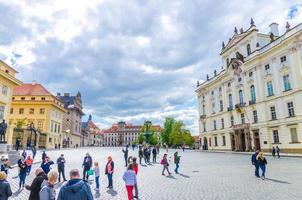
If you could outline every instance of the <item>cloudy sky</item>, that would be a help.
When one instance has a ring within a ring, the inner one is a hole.
[[[30,0],[26,1],[14,0],[0,0],[0,58],[13,65],[19,71],[18,78],[24,82],[30,82],[34,80],[46,86],[51,92],[69,92],[74,94],[79,90],[82,94],[86,114],[92,114],[95,121],[103,127],[109,126],[119,120],[135,123],[141,123],[145,120],[151,120],[155,123],[161,123],[166,116],[173,116],[182,121],[192,130],[193,134],[197,134],[197,102],[194,91],[196,87],[196,81],[204,79],[207,73],[212,74],[214,69],[219,69],[221,63],[219,55],[222,40],[227,41],[233,34],[234,26],[245,29],[249,27],[250,18],[253,17],[257,27],[261,32],[268,33],[270,23],[275,22],[279,23],[281,32],[285,29],[285,21],[289,21],[292,26],[302,22],[301,1],[289,0],[246,0],[182,0],[154,0],[150,1],[140,0],[88,0],[82,1],[66,0]]]

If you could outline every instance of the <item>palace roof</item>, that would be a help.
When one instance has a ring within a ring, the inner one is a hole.
[[[23,84],[19,86],[16,86],[13,91],[13,95],[22,95],[26,96],[26,95],[30,96],[41,95],[52,95],[47,89],[40,84],[36,83],[29,83],[27,84]]]

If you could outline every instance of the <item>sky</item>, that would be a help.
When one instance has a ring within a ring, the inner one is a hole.
[[[94,121],[103,128],[107,128],[113,123],[121,120],[134,124],[140,124],[149,119],[155,124],[162,124],[166,117],[171,116],[183,121],[193,135],[198,134],[198,105],[195,92],[197,80],[203,81],[207,74],[213,74],[214,69],[220,70],[221,66],[220,53],[222,40],[226,43],[233,34],[234,27],[248,29],[251,16],[260,32],[268,33],[270,24],[274,22],[278,23],[280,32],[284,32],[286,20],[293,26],[302,22],[302,2],[294,0],[181,0],[149,0],[129,0],[125,1],[107,0],[87,0],[83,1],[63,0],[0,0],[0,58],[16,68],[19,72],[17,76],[22,82],[29,83],[35,81],[42,84],[54,94],[58,92],[75,94],[80,90],[83,100],[85,116],[83,120],[87,120],[87,115],[92,114]]]

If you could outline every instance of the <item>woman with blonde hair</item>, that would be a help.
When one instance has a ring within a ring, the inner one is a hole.
[[[3,200],[7,200],[12,194],[11,188],[9,183],[10,182],[6,181],[6,176],[5,172],[1,171],[0,174],[0,199]]]
[[[260,170],[261,168],[262,174],[261,178],[264,180],[265,178],[266,169],[267,161],[265,157],[263,152],[259,152],[259,154],[257,156],[257,161],[259,165]]]
[[[47,200],[55,200],[56,198],[55,183],[57,182],[58,178],[59,175],[57,171],[53,170],[49,172],[47,176],[48,180],[44,180],[41,185],[41,189],[39,195],[40,199]]]

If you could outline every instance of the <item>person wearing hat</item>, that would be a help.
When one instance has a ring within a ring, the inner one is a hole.
[[[5,172],[2,172],[1,170],[0,175],[0,199],[3,200],[8,200],[8,199],[12,194],[11,188],[9,183],[6,180],[6,176]]]

